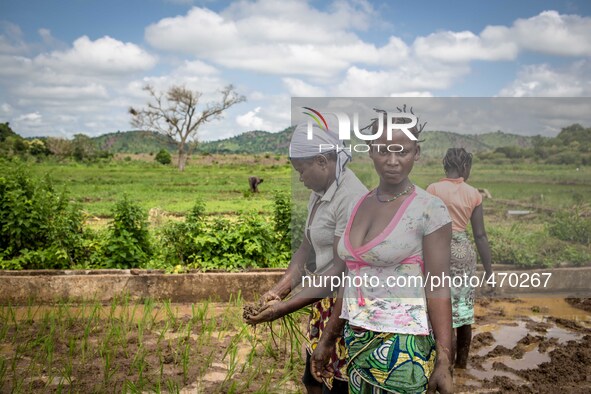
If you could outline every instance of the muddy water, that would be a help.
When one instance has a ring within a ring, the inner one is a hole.
[[[553,362],[550,353],[555,349],[565,345],[571,341],[587,341],[583,337],[591,332],[591,313],[573,307],[563,299],[530,298],[514,300],[483,300],[477,303],[475,310],[476,323],[473,327],[473,336],[474,340],[467,369],[455,371],[454,380],[457,392],[464,393],[519,392],[538,392],[527,379],[528,371],[539,368],[542,364],[549,365]],[[507,382],[510,387],[514,385],[520,389],[509,388],[502,382]]]

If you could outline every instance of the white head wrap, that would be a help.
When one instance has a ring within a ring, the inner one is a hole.
[[[338,135],[329,129],[325,130],[321,129],[317,124],[312,124],[312,138],[308,140],[308,122],[297,124],[292,136],[289,148],[289,158],[293,159],[312,158],[323,153],[333,152],[336,151],[337,153],[336,173],[335,174],[338,186],[340,176],[346,165],[351,159],[351,155],[344,147],[343,142],[339,140]]]

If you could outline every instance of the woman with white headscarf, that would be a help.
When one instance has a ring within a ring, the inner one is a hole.
[[[306,266],[309,260],[315,257],[316,268],[315,275],[338,276],[345,271],[345,264],[338,256],[335,250],[355,203],[368,191],[346,164],[351,158],[349,151],[345,150],[337,135],[329,130],[324,130],[314,124],[301,123],[297,126],[291,138],[289,156],[293,166],[300,176],[300,180],[307,188],[312,190],[308,205],[308,214],[302,243],[295,253],[282,279],[270,290],[261,297],[260,303],[264,305],[260,313],[246,318],[248,323],[256,324],[275,320],[312,303],[308,336],[306,369],[302,380],[306,387],[308,393],[339,393],[347,391],[346,356],[344,342],[339,340],[331,358],[334,374],[333,378],[325,379],[322,386],[315,380],[310,371],[310,355],[315,348],[332,311],[335,300],[335,294],[331,294],[330,289],[314,288],[309,287],[286,299],[294,287],[301,283],[306,273]],[[308,130],[311,125],[311,136]]]

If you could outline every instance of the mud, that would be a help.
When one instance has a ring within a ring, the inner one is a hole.
[[[463,370],[456,369],[454,375],[455,389],[456,393],[591,393],[591,311],[589,299],[537,299],[494,300],[484,299],[478,302],[476,308],[476,324],[472,327],[474,332],[470,358],[467,369]]]
[[[276,323],[272,329],[265,324],[253,328],[242,323],[242,313],[252,314],[255,308],[252,304],[207,304],[137,305],[113,305],[100,308],[77,306],[39,306],[4,309],[0,321],[0,392],[107,392],[254,393],[302,393],[306,391],[300,381],[304,363],[300,346],[293,347],[289,338],[291,334]],[[454,371],[455,393],[591,393],[591,314],[589,300],[536,299],[482,299],[477,302],[472,346],[467,369]],[[301,315],[300,322],[302,329],[306,318]]]

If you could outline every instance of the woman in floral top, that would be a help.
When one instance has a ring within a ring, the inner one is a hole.
[[[401,130],[394,130],[390,136],[385,133],[371,143],[370,156],[380,180],[378,187],[370,192],[357,203],[338,246],[338,254],[347,264],[349,281],[341,290],[342,311],[340,317],[334,316],[330,320],[312,358],[312,370],[316,377],[331,375],[325,364],[333,346],[332,338],[338,334],[344,324],[344,335],[348,352],[349,393],[404,393],[433,392],[447,393],[452,391],[451,360],[452,334],[449,289],[427,279],[448,276],[450,260],[451,220],[443,202],[413,184],[408,177],[420,155],[420,146],[416,140],[412,140]],[[372,124],[373,134],[386,129],[385,124],[379,127],[382,117]],[[414,127],[410,130],[416,138],[422,128]],[[408,119],[403,115],[395,123]]]

